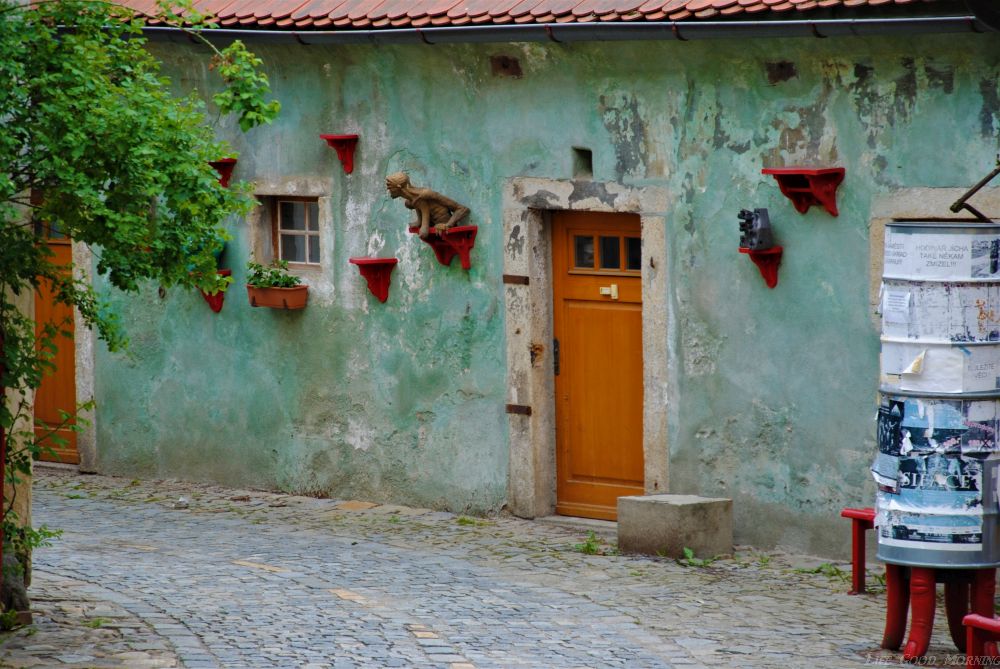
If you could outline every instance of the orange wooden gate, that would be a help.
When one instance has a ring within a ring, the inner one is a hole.
[[[57,351],[54,359],[55,373],[44,377],[35,397],[34,410],[36,438],[44,439],[40,444],[44,447],[41,460],[79,464],[76,433],[70,429],[71,421],[50,435],[51,427],[64,423],[63,412],[75,415],[76,407],[75,361],[73,309],[54,300],[52,288],[48,281],[42,281],[36,293],[35,304],[36,339],[40,337],[45,324],[52,323],[64,333],[57,336],[55,340]],[[39,226],[39,234],[53,251],[52,261],[65,267],[68,273],[72,270],[72,241],[46,226]],[[57,443],[53,436],[66,443]]]
[[[553,271],[554,331],[558,349],[558,367],[555,379],[557,435],[557,514],[616,520],[618,497],[643,494],[642,408],[643,404],[642,369],[641,241],[639,217],[635,215],[563,212],[553,213]]]

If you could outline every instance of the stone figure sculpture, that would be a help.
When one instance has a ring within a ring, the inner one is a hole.
[[[386,177],[386,186],[391,198],[403,198],[406,208],[417,210],[417,220],[412,224],[419,227],[419,237],[427,238],[431,225],[437,233],[441,233],[454,226],[469,214],[469,209],[455,201],[431,189],[413,186],[406,172],[397,172]]]

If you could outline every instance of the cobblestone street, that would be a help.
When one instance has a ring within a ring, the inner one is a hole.
[[[869,663],[898,664],[898,655],[878,650],[885,595],[847,596],[842,569],[813,559],[745,550],[706,565],[684,566],[673,560],[613,555],[613,542],[589,541],[583,531],[506,517],[483,520],[432,511],[169,482],[140,482],[40,468],[35,485],[35,521],[65,531],[52,547],[36,551],[32,595],[36,623],[5,635],[0,656],[4,667],[442,667],[453,669],[524,667],[856,667]],[[940,612],[930,653],[940,665],[955,656]]]

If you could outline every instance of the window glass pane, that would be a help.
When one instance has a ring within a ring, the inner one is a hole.
[[[284,235],[280,235],[281,259],[291,262],[305,262],[305,239],[303,236],[291,235]]]
[[[636,237],[626,237],[626,270],[641,270],[641,239]]]
[[[42,237],[46,237],[52,239],[66,239],[66,235],[62,233],[56,225],[35,219],[34,223],[35,235]]]
[[[320,263],[320,250],[319,237],[315,235],[308,236],[308,262],[318,264]]]
[[[318,204],[315,202],[307,203],[308,213],[308,224],[309,230],[318,231]]]
[[[575,258],[574,266],[578,268],[583,268],[592,269],[594,266],[594,242],[593,237],[585,236],[574,236]]]
[[[620,238],[616,236],[614,237],[605,237],[600,237],[601,255],[601,269],[621,269],[620,248]]]
[[[279,228],[289,230],[305,230],[305,223],[304,219],[305,213],[304,203],[296,202],[282,201],[280,204],[279,219],[280,223]]]

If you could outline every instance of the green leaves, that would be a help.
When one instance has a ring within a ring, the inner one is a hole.
[[[57,300],[78,306],[83,316],[114,348],[123,344],[114,324],[87,284],[68,280],[48,261],[44,245],[37,245],[31,223],[43,220],[95,250],[98,270],[117,288],[131,292],[147,281],[217,290],[226,286],[217,276],[211,251],[227,238],[221,223],[229,216],[246,214],[254,205],[245,187],[222,188],[208,162],[235,153],[206,125],[204,103],[196,97],[174,98],[156,60],[145,50],[140,21],[115,5],[87,0],[57,0],[26,6],[11,0],[0,0],[0,109],[0,249],[0,288],[19,294],[42,279],[58,282]],[[217,53],[212,62],[229,86],[220,96],[222,111],[237,114],[243,129],[273,120],[280,105],[267,101],[267,79],[260,71],[261,61],[238,42]],[[164,20],[199,30],[212,24],[183,2],[162,6]],[[8,369],[6,387],[32,386],[34,379]]]
[[[245,132],[256,126],[273,121],[280,110],[280,104],[276,101],[265,102],[265,97],[269,89],[267,77],[259,71],[262,61],[247,50],[243,43],[237,40],[213,57],[212,64],[226,83],[227,88],[214,96],[213,100],[223,114],[235,113],[239,115],[239,123],[241,130]]]
[[[683,566],[692,567],[708,567],[719,558],[715,557],[702,559],[695,557],[695,554],[693,550],[687,547],[682,548],[683,558],[678,558],[677,562]]]
[[[299,277],[287,273],[288,265],[287,261],[276,259],[266,266],[250,261],[247,265],[248,271],[247,284],[252,287],[263,288],[276,287],[287,288],[299,285],[301,281]]]

